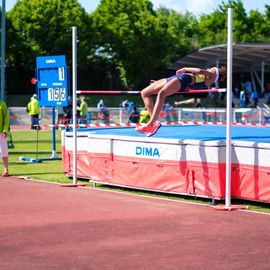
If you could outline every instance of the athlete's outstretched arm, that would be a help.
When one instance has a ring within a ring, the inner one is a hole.
[[[182,68],[176,71],[176,74],[189,73],[199,74],[201,70],[200,68],[192,67],[185,67],[183,68]]]
[[[188,73],[199,74],[205,75],[205,76],[214,80],[216,75],[215,72],[212,71],[212,68],[207,70],[195,67],[185,67],[183,68],[182,68],[176,71],[176,74]]]

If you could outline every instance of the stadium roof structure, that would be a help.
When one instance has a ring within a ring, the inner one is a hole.
[[[233,73],[254,72],[260,71],[265,72],[270,72],[270,44],[265,44],[239,43],[233,43]],[[171,70],[176,70],[185,66],[192,66],[205,68],[218,65],[220,63],[227,63],[227,44],[222,44],[213,46],[200,49],[197,51],[183,57],[178,60],[167,68]]]

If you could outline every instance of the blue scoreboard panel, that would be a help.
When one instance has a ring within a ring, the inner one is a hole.
[[[37,94],[40,106],[68,106],[69,90],[69,79],[68,68],[66,64],[66,59],[64,55],[60,55],[56,56],[52,56],[36,57],[36,70],[37,90]]]

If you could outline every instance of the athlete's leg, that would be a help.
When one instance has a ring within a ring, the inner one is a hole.
[[[4,173],[3,174],[4,176],[8,176],[8,157],[2,157],[4,169]]]
[[[148,111],[150,115],[151,117],[152,115],[154,106],[152,98],[152,96],[158,94],[158,93],[166,83],[167,82],[166,79],[161,79],[157,81],[156,81],[145,88],[141,91],[141,96],[144,102],[144,104]]]
[[[4,170],[3,176],[8,176],[8,151],[7,140],[7,136],[4,135],[4,133],[0,133],[0,146],[2,157],[3,162]]]
[[[180,79],[174,78],[165,84],[158,92],[156,102],[153,109],[151,116],[151,118],[148,124],[152,126],[158,118],[161,110],[162,110],[166,97],[171,95],[175,93],[181,89],[181,84],[179,80]]]

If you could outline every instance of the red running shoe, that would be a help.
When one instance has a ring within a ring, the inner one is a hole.
[[[154,126],[149,125],[149,124],[139,127],[135,129],[136,131],[142,133],[146,133],[147,137],[149,137],[155,134],[160,127],[161,126],[161,122],[158,120],[152,125]]]
[[[147,134],[146,133],[147,137],[151,137],[152,136],[156,133],[161,126],[161,122],[158,120],[157,119],[152,127],[151,125],[152,130],[150,130]]]
[[[136,131],[140,133],[149,133],[152,129],[153,127],[147,124],[147,125],[142,126],[135,128]]]
[[[153,125],[153,127],[159,126],[160,128],[161,124],[161,121],[157,120],[156,120]]]

